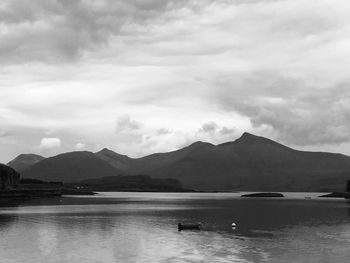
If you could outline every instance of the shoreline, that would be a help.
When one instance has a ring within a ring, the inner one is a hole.
[[[68,189],[14,189],[12,190],[8,190],[0,191],[0,199],[22,199],[37,198],[41,198],[60,197],[64,195],[93,195],[97,193],[95,192],[82,190]]]
[[[66,195],[83,196],[92,196],[101,193],[150,193],[159,194],[163,193],[186,194],[217,194],[232,195],[238,198],[246,199],[250,198],[253,199],[257,198],[280,199],[306,199],[304,200],[313,199],[323,200],[326,199],[350,199],[350,193],[344,192],[269,192],[247,191],[200,191],[184,189],[185,190],[169,191],[149,189],[118,189],[106,191],[95,189],[94,190],[86,189],[60,188],[62,189],[16,189],[0,191],[0,200],[11,199],[21,199],[40,198],[61,197]]]

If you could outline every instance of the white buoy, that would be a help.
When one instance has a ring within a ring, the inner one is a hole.
[[[236,223],[232,223],[232,225],[231,225],[234,230],[236,227]]]

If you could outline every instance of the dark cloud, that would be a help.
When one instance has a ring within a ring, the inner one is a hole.
[[[211,122],[205,123],[203,124],[200,130],[201,131],[205,132],[206,133],[210,133],[214,132],[218,129],[218,125],[213,121],[209,121]]]
[[[0,5],[0,22],[3,29],[0,34],[0,63],[13,63],[35,61],[60,61],[71,60],[81,56],[86,51],[108,47],[110,37],[124,35],[123,28],[134,24],[146,24],[167,10],[180,7],[182,2],[168,0],[160,1],[143,1],[135,0],[127,1],[101,0],[97,1],[79,0],[75,1],[63,0],[50,0],[44,1],[38,0],[28,1],[24,0],[14,1],[9,0]]]

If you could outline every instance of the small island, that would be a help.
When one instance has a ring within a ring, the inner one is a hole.
[[[263,193],[259,193],[245,194],[240,197],[270,197],[268,198],[273,197],[284,197],[284,195],[280,193],[266,192],[261,192]]]

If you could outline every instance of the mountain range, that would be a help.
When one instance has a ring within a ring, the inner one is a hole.
[[[53,157],[43,159],[24,168],[19,163],[31,163],[18,157],[7,164],[13,168],[20,167],[22,176],[26,178],[34,178],[51,181],[75,182],[87,179],[123,175],[136,175],[141,174],[150,176],[154,178],[171,178],[179,180],[185,188],[200,190],[230,190],[271,191],[343,191],[350,176],[350,157],[346,155],[322,152],[316,152],[298,151],[266,138],[244,133],[240,138],[234,141],[216,145],[204,142],[197,142],[176,151],[164,153],[158,153],[139,158],[132,158],[117,153],[106,148],[96,153],[86,152],[74,152],[61,154]]]

